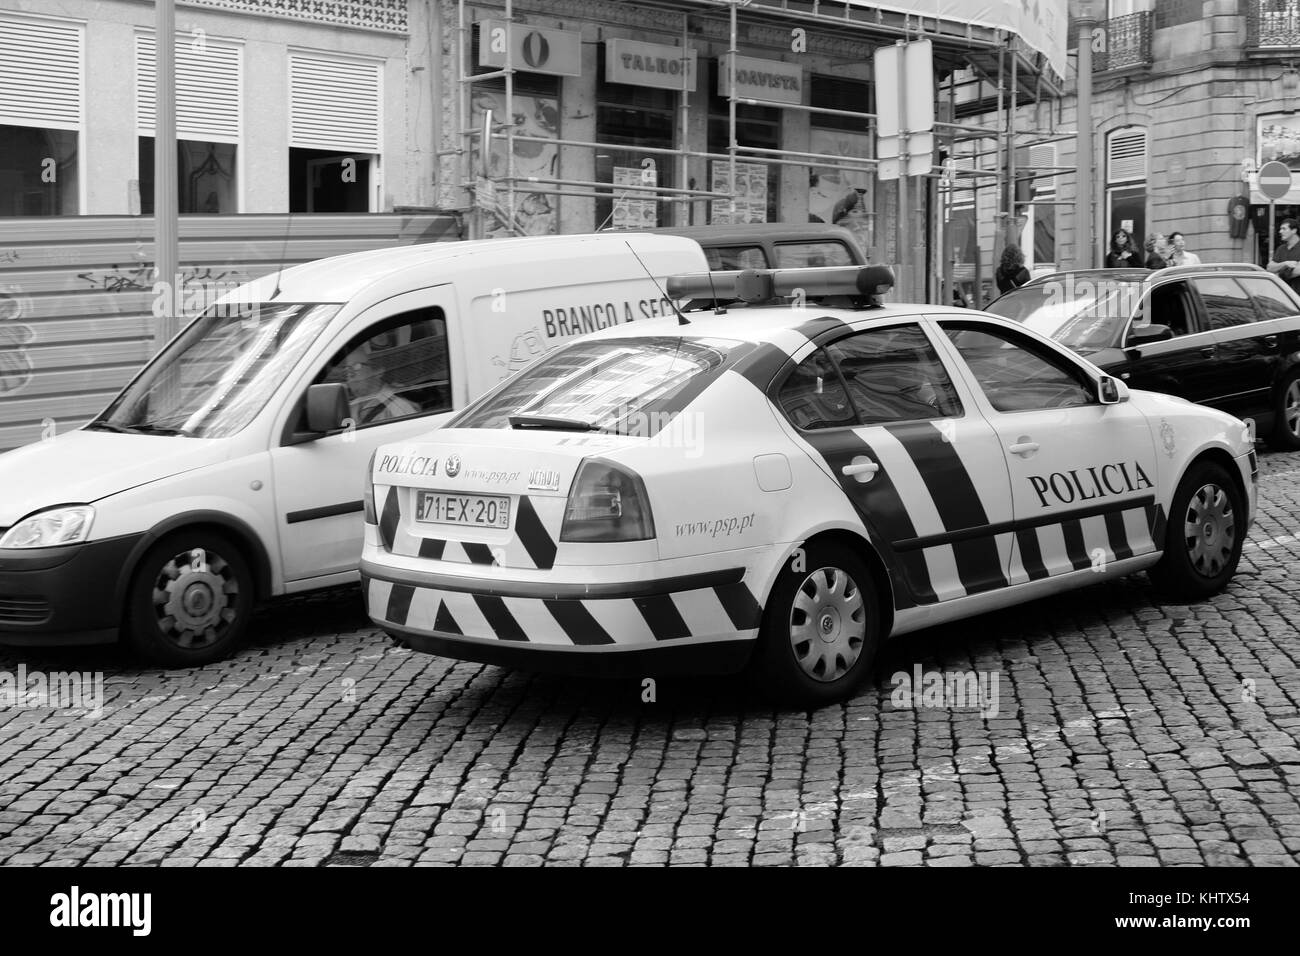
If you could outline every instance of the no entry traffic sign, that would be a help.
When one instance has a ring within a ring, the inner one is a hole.
[[[1282,199],[1290,190],[1292,183],[1292,175],[1290,170],[1285,164],[1275,161],[1270,161],[1261,167],[1258,174],[1258,187],[1261,193],[1272,202]]]

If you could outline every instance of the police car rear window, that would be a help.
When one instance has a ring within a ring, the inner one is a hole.
[[[639,338],[622,338],[576,343],[550,353],[474,403],[449,423],[449,427],[482,428],[508,428],[511,415],[584,422],[599,431],[652,437],[675,414],[685,408],[741,354],[753,348],[750,344],[727,340],[660,336]]]

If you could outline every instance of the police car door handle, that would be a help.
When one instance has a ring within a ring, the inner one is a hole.
[[[846,477],[857,477],[863,475],[874,476],[879,470],[879,464],[869,459],[857,458],[853,462],[842,467],[842,474]]]
[[[1007,447],[1011,453],[1024,457],[1029,457],[1036,453],[1040,447],[1039,443],[1032,441],[1027,438],[1022,438]]]
[[[1216,350],[1215,346],[1211,345],[1203,347],[1199,350],[1201,355],[1208,358],[1214,355]]]

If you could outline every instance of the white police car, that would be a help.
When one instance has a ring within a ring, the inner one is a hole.
[[[361,572],[369,616],[406,647],[443,656],[550,670],[626,676],[733,671],[751,663],[780,696],[814,704],[842,697],[867,673],[881,639],[1141,570],[1180,597],[1199,598],[1222,589],[1234,573],[1254,509],[1257,469],[1252,443],[1241,420],[1164,395],[1131,390],[1065,349],[1013,322],[966,310],[875,302],[893,278],[880,266],[678,277],[667,288],[675,299],[773,301],[795,294],[801,307],[739,308],[605,330],[551,353],[475,402],[437,433],[379,448],[372,461]],[[830,308],[818,296],[852,292],[864,308]]]

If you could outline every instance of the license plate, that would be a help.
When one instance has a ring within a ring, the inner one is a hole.
[[[510,498],[505,496],[487,496],[452,494],[422,491],[418,494],[416,520],[423,522],[498,528],[505,529],[510,525]]]

